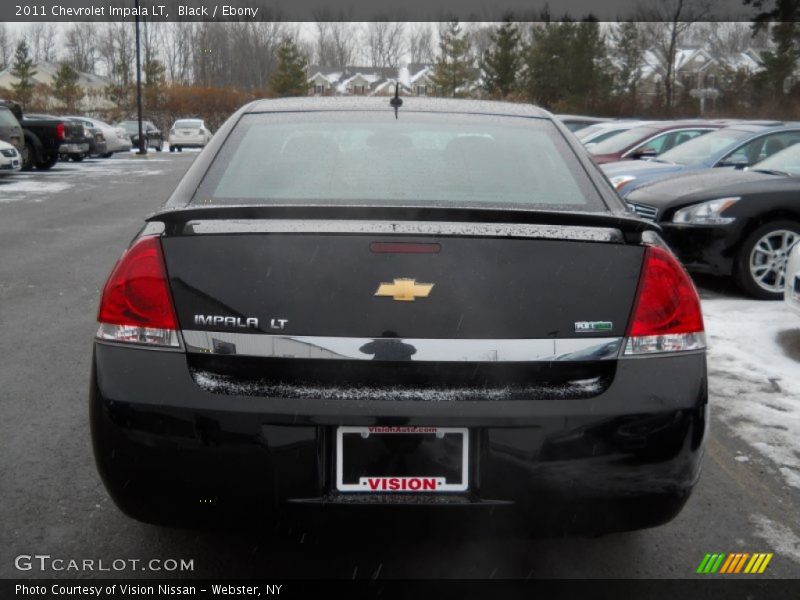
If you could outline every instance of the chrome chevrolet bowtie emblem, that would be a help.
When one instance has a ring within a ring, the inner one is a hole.
[[[424,298],[429,296],[434,284],[430,284],[416,283],[416,279],[401,278],[394,279],[393,283],[381,283],[375,293],[375,296],[387,297],[391,297],[396,301],[413,301],[417,298]]]

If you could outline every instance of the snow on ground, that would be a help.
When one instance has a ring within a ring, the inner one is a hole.
[[[0,182],[0,202],[11,202],[16,201],[24,197],[33,201],[39,201],[48,195],[61,192],[71,187],[70,183],[62,182],[47,182],[32,180],[20,179],[24,176],[15,176],[13,179],[9,178]]]
[[[152,175],[160,173],[161,164],[154,168],[153,163],[169,163],[171,159],[166,156],[157,157],[151,152],[146,159],[120,154],[108,159],[87,159],[79,163],[71,161],[59,161],[51,170],[41,171],[35,169],[29,172],[16,173],[10,176],[0,178],[0,204],[24,201],[29,202],[41,202],[58,197],[58,193],[77,186],[89,187],[93,185],[108,186],[123,178]]]
[[[757,514],[751,516],[750,519],[756,527],[756,535],[770,543],[772,551],[783,558],[789,558],[796,562],[800,563],[800,538],[789,528],[785,526],[774,522],[762,515]]]
[[[769,302],[735,298],[714,297],[702,300],[708,340],[709,383],[711,410],[737,435],[761,454],[774,462],[788,485],[800,488],[800,365],[800,319],[782,302]]]

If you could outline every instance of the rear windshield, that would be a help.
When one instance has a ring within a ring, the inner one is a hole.
[[[782,172],[794,177],[800,176],[800,143],[795,143],[787,148],[757,163],[750,168],[755,171],[760,170]]]
[[[575,134],[578,139],[584,140],[592,136],[598,132],[601,131],[607,127],[606,125],[601,123],[588,126],[576,131]]]
[[[682,165],[698,165],[703,163],[719,152],[724,150],[739,140],[752,134],[752,132],[735,129],[726,128],[699,136],[659,155],[658,162],[667,162]]]
[[[197,129],[202,128],[203,124],[202,120],[192,119],[188,119],[184,120],[179,120],[174,123],[173,128],[177,129],[181,128],[192,129]]]
[[[7,127],[11,126],[15,127],[19,127],[19,124],[12,112],[8,109],[4,108],[0,108],[0,126],[3,126]]]
[[[657,127],[649,127],[644,126],[637,127],[621,133],[603,141],[589,148],[590,153],[596,155],[609,154],[613,154],[621,152],[633,145],[653,135],[659,131]]]
[[[400,112],[398,120],[391,111],[250,114],[243,116],[225,142],[193,199],[193,203],[228,204],[269,204],[284,201],[313,203],[386,203],[409,202],[456,204],[511,204],[556,207],[569,210],[594,210],[606,208],[575,155],[553,123],[539,119],[475,115]]]

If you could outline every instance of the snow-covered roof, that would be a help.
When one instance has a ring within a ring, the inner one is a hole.
[[[430,65],[409,65],[408,69],[409,75],[409,82],[412,84],[416,83],[419,80],[429,75],[432,71],[433,67]]]
[[[325,81],[330,85],[335,85],[341,78],[344,72],[340,71],[331,71],[327,73],[320,71],[316,71],[313,75],[308,78],[309,82],[319,79],[323,79]]]
[[[746,51],[732,54],[721,57],[719,61],[732,70],[741,70],[753,73],[763,68],[763,64],[755,50]]]
[[[52,85],[60,66],[59,64],[50,62],[40,62],[35,64],[32,68],[35,74],[32,78],[35,84]],[[77,82],[81,87],[88,88],[104,88],[111,83],[107,78],[90,73],[77,72],[78,77]],[[17,79],[11,72],[12,67],[10,66],[0,71],[0,85],[5,86],[11,83],[16,83]]]

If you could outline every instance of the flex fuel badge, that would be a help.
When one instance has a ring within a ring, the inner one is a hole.
[[[612,330],[613,326],[613,322],[609,321],[582,321],[580,322],[575,322],[575,332],[580,333],[607,332]]]

